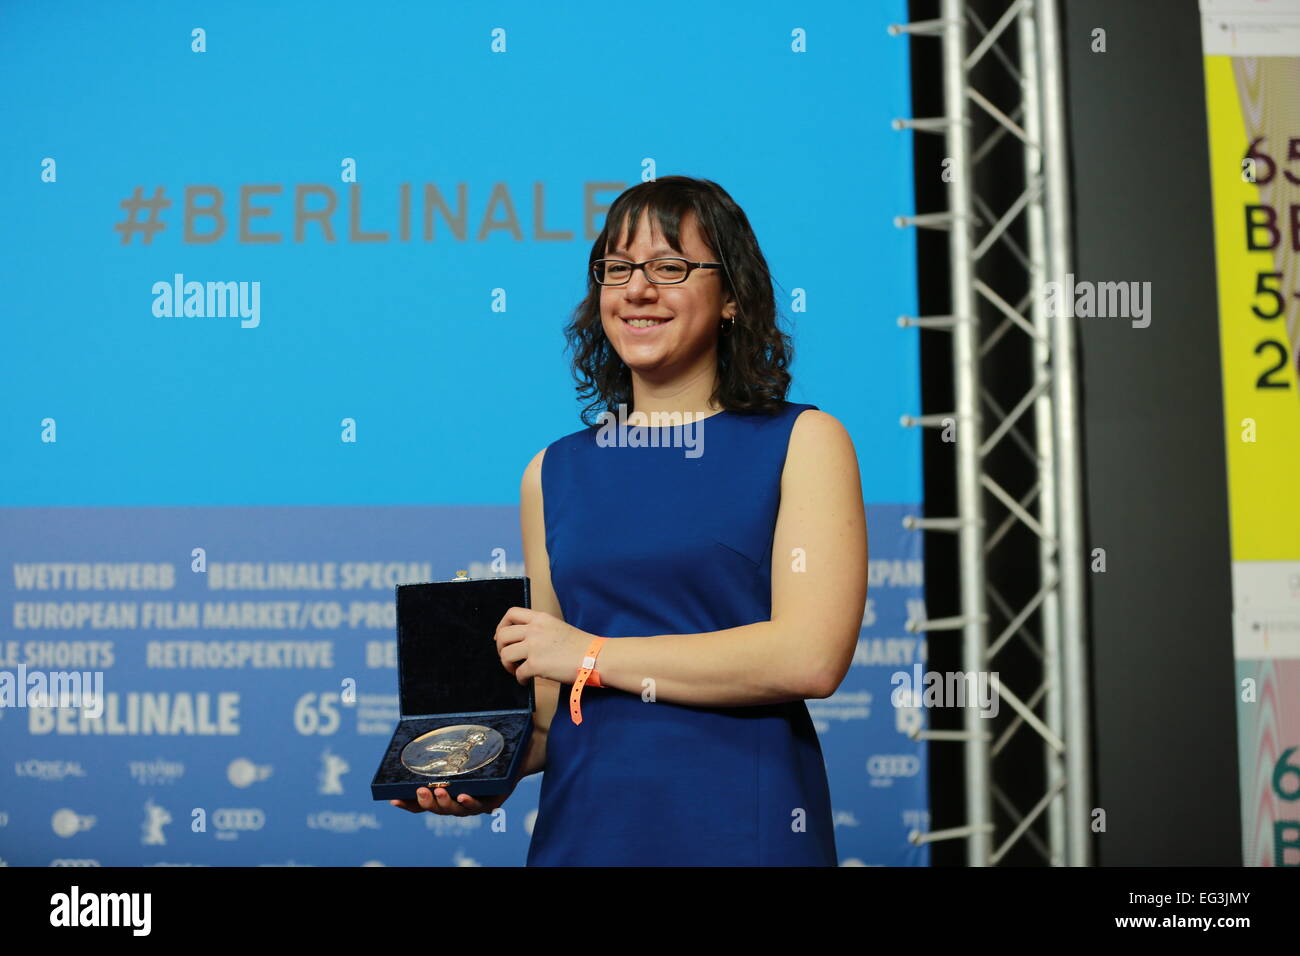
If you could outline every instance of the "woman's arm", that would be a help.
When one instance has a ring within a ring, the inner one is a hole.
[[[867,593],[867,531],[856,453],[845,428],[833,417],[815,409],[800,413],[793,427],[781,483],[781,501],[772,548],[772,609],[771,620],[713,632],[645,637],[623,637],[603,643],[597,666],[602,685],[664,701],[695,706],[742,706],[830,696],[846,675],[855,650]]]
[[[530,602],[532,607],[563,620],[562,612],[550,581],[549,558],[546,547],[541,472],[545,448],[532,459],[526,468],[521,483],[520,498],[521,528],[526,573],[530,580]],[[519,778],[544,770],[546,737],[556,710],[560,684],[556,681],[540,677],[535,677],[535,697],[534,728]]]
[[[537,677],[535,687],[536,709],[534,713],[534,725],[525,756],[516,780],[521,779],[531,774],[544,771],[546,762],[546,746],[547,734],[557,706],[559,683],[543,678]]]

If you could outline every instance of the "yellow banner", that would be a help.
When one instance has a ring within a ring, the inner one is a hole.
[[[1287,161],[1290,149],[1300,150],[1300,121],[1289,129],[1282,125],[1300,102],[1300,89],[1293,76],[1299,61],[1289,58],[1241,58],[1208,55],[1205,62],[1214,212],[1226,439],[1233,561],[1300,560],[1300,395],[1297,391],[1295,328],[1300,319],[1299,282],[1291,209],[1300,209],[1300,185],[1290,183],[1287,174],[1300,178],[1300,157]],[[1267,97],[1284,94],[1291,99],[1291,110],[1273,108]],[[1242,104],[1258,109],[1248,129]],[[1293,75],[1269,76],[1284,69]]]
[[[1297,387],[1297,342],[1300,338],[1300,56],[1206,55],[1205,74],[1213,204],[1233,581],[1233,623],[1244,864],[1264,866],[1300,866],[1300,391]],[[1241,42],[1237,32],[1207,34],[1218,44]]]

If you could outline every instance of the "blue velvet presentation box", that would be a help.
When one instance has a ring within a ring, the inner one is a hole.
[[[374,800],[415,799],[419,787],[445,786],[452,799],[462,793],[478,796],[507,793],[526,753],[531,736],[535,700],[533,679],[522,685],[502,666],[494,640],[497,626],[510,607],[529,607],[529,582],[527,577],[502,577],[403,585],[396,587],[396,603],[400,721],[370,786]],[[442,778],[417,774],[402,765],[401,752],[410,741],[437,728],[458,724],[480,724],[496,729],[504,738],[504,750],[495,760],[478,770]]]

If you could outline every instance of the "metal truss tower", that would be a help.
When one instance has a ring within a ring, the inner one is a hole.
[[[957,513],[952,516],[907,518],[908,529],[957,536],[960,608],[955,616],[908,623],[909,632],[925,632],[931,645],[960,633],[963,672],[989,676],[1003,715],[991,720],[967,705],[961,731],[920,730],[916,737],[964,747],[966,819],[962,825],[911,836],[915,843],[965,839],[969,866],[997,865],[1024,841],[1049,865],[1091,865],[1091,805],[1081,472],[1074,331],[1063,309],[1049,309],[1049,282],[1063,290],[1070,267],[1069,197],[1058,8],[1054,0],[941,0],[940,18],[891,26],[895,36],[930,36],[942,43],[944,115],[895,121],[895,128],[942,135],[947,208],[897,219],[899,226],[947,230],[951,303],[950,314],[900,318],[900,326],[945,330],[952,334],[954,408],[949,412],[904,417],[903,425],[939,428],[955,453]],[[1025,735],[1032,735],[1030,760],[1040,753],[1043,765],[1037,801],[1023,799],[1025,761],[998,760]],[[1000,662],[1014,651],[1018,664],[997,677]],[[1022,793],[1018,807],[1008,792]]]

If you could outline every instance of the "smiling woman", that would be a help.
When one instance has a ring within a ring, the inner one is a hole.
[[[868,588],[866,525],[855,451],[841,423],[812,405],[788,403],[790,342],[779,329],[769,270],[744,213],[717,183],[674,176],[634,186],[615,200],[589,258],[588,293],[567,330],[586,427],[552,443],[528,463],[521,486],[521,525],[534,607],[510,609],[495,633],[501,662],[519,681],[536,680],[535,730],[522,774],[544,771],[528,865],[836,865],[832,809],[823,755],[804,700],[831,696],[851,665]],[[599,441],[592,412],[621,414],[629,406],[634,413],[678,415],[708,437],[697,456],[683,455],[680,436],[652,443]],[[420,797],[420,807],[443,813],[485,812],[506,798],[452,803],[442,789]]]
[[[592,249],[588,293],[567,329],[581,399],[589,401],[582,418],[590,425],[593,410],[634,404],[633,371],[644,389],[636,408],[649,412],[656,407],[685,409],[677,398],[679,388],[688,382],[694,392],[713,385],[705,394],[708,406],[771,413],[779,408],[790,384],[791,341],[778,327],[770,271],[744,212],[718,184],[672,175],[633,187],[617,198]]]

